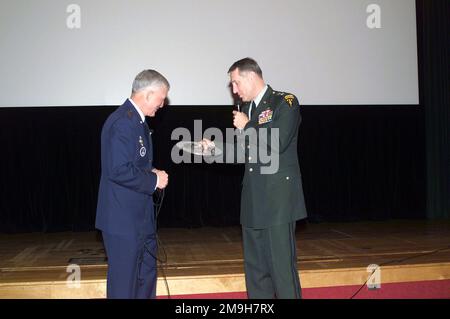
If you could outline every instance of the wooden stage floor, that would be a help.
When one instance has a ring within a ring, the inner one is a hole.
[[[399,220],[386,222],[298,224],[297,232],[298,267],[303,288],[311,288],[364,285],[369,278],[368,265],[379,264],[381,284],[450,280],[450,221],[431,222],[421,221]],[[95,232],[81,233],[64,232],[48,234],[39,233],[10,235],[0,234],[0,298],[104,298],[106,287],[106,260],[100,233]],[[167,259],[166,264],[159,269],[157,296],[168,296],[167,285],[171,296],[199,294],[243,292],[245,288],[240,227],[223,228],[175,229],[160,229],[159,234]],[[78,267],[69,265],[79,265],[80,272],[72,272]],[[160,257],[164,259],[161,248]]]

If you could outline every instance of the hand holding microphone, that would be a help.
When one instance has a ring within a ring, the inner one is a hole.
[[[241,102],[239,98],[237,101],[236,107],[237,105],[237,112],[235,109],[233,112],[233,125],[237,128],[238,128],[240,133],[242,133],[242,131],[245,126],[249,121],[249,120],[245,113],[241,112],[240,107]]]
[[[249,121],[249,119],[245,113],[238,111],[233,111],[233,125],[237,128],[241,130],[245,128],[246,125]]]

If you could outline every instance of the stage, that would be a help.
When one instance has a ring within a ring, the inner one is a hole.
[[[437,222],[413,220],[395,220],[386,222],[327,223],[299,223],[297,229],[298,266],[304,298],[336,298],[340,299],[357,298],[450,298],[450,221]],[[107,264],[100,232],[71,233],[65,232],[47,234],[39,233],[0,235],[0,298],[105,298]],[[157,291],[158,298],[239,298],[246,298],[243,265],[240,227],[214,228],[209,227],[197,229],[165,228],[159,230],[159,236],[162,244]],[[379,265],[378,269],[369,265]]]

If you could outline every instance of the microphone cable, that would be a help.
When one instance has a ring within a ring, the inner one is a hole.
[[[163,279],[166,287],[168,299],[171,299],[171,296],[166,274],[167,260],[167,255],[164,247],[157,233],[157,228],[155,234],[148,238],[156,241],[156,256],[144,241],[143,246],[147,253],[154,258],[156,262],[160,264],[160,268],[162,272]],[[158,195],[155,202],[155,195],[153,198],[153,202],[155,210],[155,219],[156,223],[159,223],[157,219],[159,215],[162,205],[164,198],[165,193],[164,189],[157,189],[157,193]],[[162,258],[159,257],[161,250],[162,252]],[[138,275],[140,272],[138,270]]]
[[[352,295],[350,299],[354,299],[358,294],[367,284],[375,273],[377,269],[380,269],[382,265],[383,266],[397,262],[402,262],[413,259],[429,255],[432,255],[445,250],[450,249],[450,246],[446,246],[432,251],[411,256],[400,259],[388,261],[381,264],[371,272],[368,278],[360,288]]]
[[[167,292],[168,299],[171,299],[170,289],[168,283],[166,274],[167,262],[167,254],[164,246],[161,240],[156,231],[157,251],[157,256],[152,256],[160,263],[160,267],[165,285]],[[155,215],[155,219],[157,226],[158,230],[158,219],[163,202],[165,194],[165,189],[157,189],[157,195],[156,202],[154,199]],[[159,255],[163,258],[158,258]]]

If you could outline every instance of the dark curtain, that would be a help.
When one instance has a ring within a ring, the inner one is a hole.
[[[420,106],[407,106],[395,107],[383,106],[375,107],[353,106],[325,107],[311,106],[305,108],[300,136],[299,150],[307,207],[311,221],[336,221],[377,220],[397,218],[423,218],[425,205],[425,149],[423,116],[424,112]]]
[[[303,120],[300,132],[299,153],[305,194],[310,221],[332,221],[377,220],[396,218],[425,218],[425,174],[423,109],[419,106],[338,106],[304,106],[302,110]],[[102,124],[115,107],[54,107],[48,108],[0,108],[0,142],[2,153],[0,160],[1,187],[0,192],[0,232],[59,231],[67,230],[80,231],[93,230],[100,170],[100,135]],[[178,127],[187,127],[193,134],[194,119],[202,119],[203,130],[209,127],[217,127],[224,130],[232,124],[231,107],[222,106],[206,107],[169,106],[161,110],[155,119],[148,119],[154,131],[155,166],[168,171],[170,179],[158,220],[160,227],[189,227],[238,225],[239,221],[240,194],[243,166],[223,164],[173,164],[170,156],[172,148],[177,141],[171,141],[171,132]]]
[[[419,43],[419,55],[421,63],[421,97],[426,113],[427,171],[427,216],[431,219],[450,218],[450,87],[449,75],[450,65],[450,0],[434,0],[430,1],[420,0],[417,4]]]
[[[0,143],[2,151],[0,161],[0,230],[4,232],[14,232],[84,230],[93,229],[95,206],[100,168],[99,155],[99,136],[107,109],[100,110],[96,108],[81,107],[77,108],[65,107],[58,108],[50,107],[40,108],[0,108]]]

